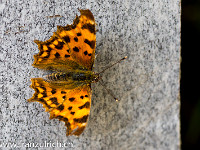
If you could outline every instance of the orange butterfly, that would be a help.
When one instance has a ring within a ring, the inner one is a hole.
[[[64,27],[58,25],[57,30],[49,40],[43,42],[36,40],[35,41],[39,48],[39,53],[34,56],[34,61],[33,66],[40,69],[51,70],[56,71],[46,78],[48,79],[36,78],[31,79],[32,83],[31,86],[35,91],[33,97],[28,100],[30,102],[37,101],[43,104],[44,108],[50,113],[50,119],[55,118],[59,119],[60,121],[64,121],[67,127],[67,131],[66,135],[79,135],[82,133],[86,126],[90,111],[91,99],[91,83],[98,81],[99,77],[99,73],[97,74],[92,71],[95,55],[96,37],[95,22],[94,17],[90,10],[80,10],[81,15],[76,17],[72,25],[68,25]]]

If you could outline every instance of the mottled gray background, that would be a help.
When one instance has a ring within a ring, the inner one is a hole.
[[[180,120],[179,116],[180,106],[179,96],[180,64],[180,0],[153,0],[149,1],[137,0],[91,0],[87,1],[83,0],[33,0],[29,1],[21,0],[2,0],[0,4],[0,108],[0,147],[4,147],[6,143],[11,144],[17,144],[18,149],[26,149],[26,147],[32,147],[29,149],[37,149],[32,144],[53,144],[47,147],[51,149],[74,149],[133,150],[147,149],[174,150],[180,149]],[[38,52],[37,45],[32,41],[35,39],[42,40],[47,40],[56,30],[58,24],[64,26],[72,23],[77,13],[79,15],[78,8],[83,9],[87,8],[91,10],[95,17],[97,25],[97,44],[96,53],[99,54],[96,60],[94,71],[98,72],[106,66],[127,55],[128,59],[105,72],[103,79],[106,85],[120,100],[120,102],[115,102],[99,83],[93,84],[93,92],[91,112],[87,128],[83,134],[79,137],[65,137],[66,129],[63,122],[56,120],[49,120],[49,115],[39,103],[28,103],[26,100],[32,96],[33,91],[29,86],[31,83],[29,78],[42,76],[47,73],[32,67],[33,59],[33,55]],[[58,141],[62,144],[66,143],[66,148],[59,148]],[[46,16],[60,15],[64,17],[49,18]],[[44,147],[38,149],[48,149]]]

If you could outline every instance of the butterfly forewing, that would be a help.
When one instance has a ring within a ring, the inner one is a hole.
[[[95,22],[94,18],[90,10],[80,10],[81,14],[79,17],[77,15],[72,25],[68,25],[64,27],[58,26],[58,29],[49,40],[43,42],[36,40],[35,41],[38,45],[40,52],[36,55],[34,56],[35,62],[34,60],[33,66],[34,66],[41,69],[53,70],[57,70],[76,69],[86,69],[91,70],[94,62],[95,54],[96,39]]]

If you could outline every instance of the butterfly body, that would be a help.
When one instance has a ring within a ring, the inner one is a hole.
[[[35,78],[31,79],[32,83],[30,87],[34,89],[35,91],[34,95],[27,101],[32,102],[36,101],[42,103],[46,111],[50,112],[50,119],[55,118],[65,122],[67,129],[66,135],[79,135],[82,133],[86,126],[90,112],[91,98],[92,93],[91,88],[91,83],[98,81],[99,77],[100,76],[92,71],[95,57],[96,36],[95,23],[94,17],[90,10],[86,10],[80,10],[81,15],[76,17],[72,25],[68,25],[64,27],[58,26],[56,31],[49,40],[43,42],[37,40],[33,41],[38,45],[39,50],[38,54],[34,55],[34,59],[33,66],[40,69],[49,70],[56,72],[48,75],[46,79],[40,78]]]
[[[48,79],[54,81],[67,81],[71,80],[71,81],[83,83],[88,84],[92,83],[97,81],[99,77],[98,74],[93,73],[95,72],[90,71],[74,70],[69,70],[65,72],[52,73],[52,74],[47,76]]]

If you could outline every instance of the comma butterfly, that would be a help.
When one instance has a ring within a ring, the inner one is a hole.
[[[57,30],[49,40],[42,42],[37,40],[33,41],[38,45],[39,50],[38,54],[34,55],[34,61],[33,66],[41,69],[55,71],[55,73],[48,75],[46,79],[40,78],[35,78],[31,79],[32,83],[31,86],[35,91],[34,96],[27,101],[31,102],[36,101],[42,103],[46,111],[50,112],[50,119],[55,118],[59,119],[60,121],[64,121],[67,128],[67,132],[66,135],[79,135],[82,133],[86,126],[90,111],[91,99],[91,83],[99,81],[99,74],[93,72],[92,70],[95,57],[96,36],[95,21],[94,17],[90,10],[80,10],[81,15],[76,17],[72,25],[68,25],[64,27],[60,26],[57,27]]]

